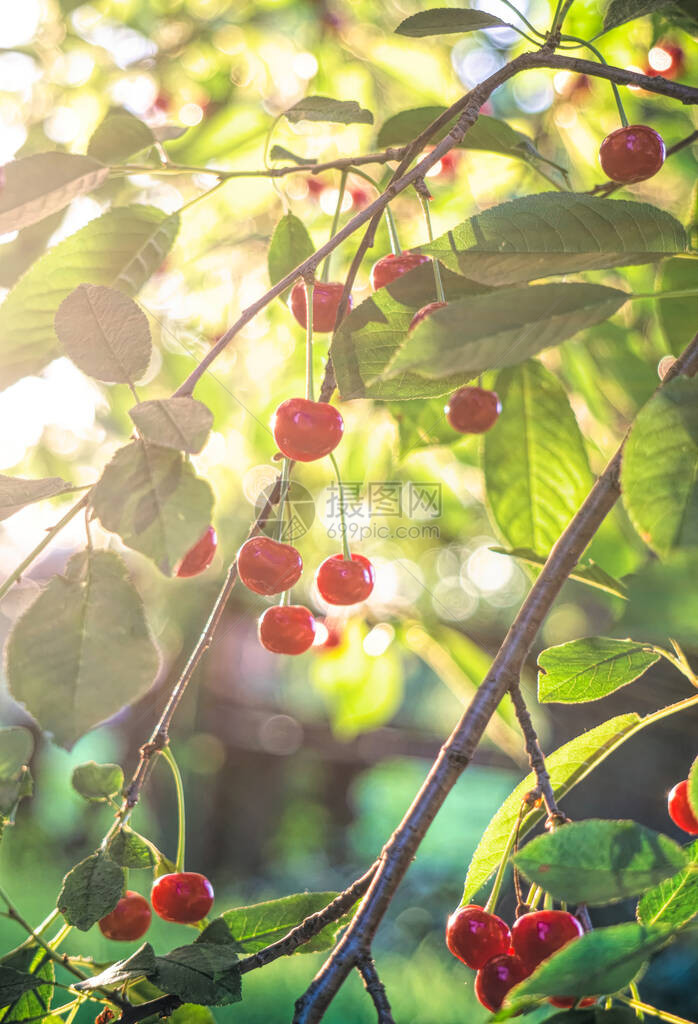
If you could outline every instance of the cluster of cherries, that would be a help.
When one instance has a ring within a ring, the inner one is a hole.
[[[446,943],[450,952],[467,966],[477,971],[475,983],[475,993],[480,1003],[494,1013],[501,1007],[509,990],[527,977],[545,960],[560,949],[583,934],[583,929],[576,917],[566,911],[552,909],[528,912],[519,917],[511,929],[501,918],[476,905],[467,905],[460,908],[449,917],[446,930]],[[554,1006],[567,1009],[579,1002],[581,1007],[595,1003],[595,997],[590,996],[580,1000],[570,997],[550,997],[549,1002]]]
[[[166,921],[193,925],[205,918],[213,905],[214,891],[210,881],[201,873],[181,871],[163,875],[155,880],[151,893],[152,907],[156,914]],[[106,938],[118,941],[134,941],[146,934],[151,922],[151,906],[144,896],[128,889],[114,909],[99,921],[99,927]]]

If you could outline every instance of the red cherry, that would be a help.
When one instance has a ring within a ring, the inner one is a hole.
[[[351,605],[366,600],[372,591],[375,581],[375,571],[370,561],[362,555],[352,553],[351,560],[345,559],[343,554],[339,553],[329,557],[319,567],[316,574],[316,583],[323,600],[332,605]]]
[[[237,569],[240,580],[249,589],[256,593],[269,596],[283,592],[293,587],[301,576],[303,564],[300,554],[293,546],[278,542],[266,536],[259,536],[249,539],[240,549],[237,556]]]
[[[340,283],[331,283],[315,282],[313,294],[313,331],[325,333],[334,331],[338,309],[344,286]],[[289,303],[292,312],[295,318],[302,327],[307,328],[307,306],[305,286],[302,280],[294,285],[291,291]],[[347,313],[352,309],[352,299],[349,295]]]
[[[312,646],[315,635],[315,621],[311,612],[303,606],[294,605],[268,607],[258,620],[258,632],[259,640],[266,649],[275,653],[294,655],[302,654]]]
[[[417,266],[430,262],[430,258],[422,253],[403,252],[396,255],[391,253],[381,258],[374,264],[370,273],[370,281],[373,292],[389,284],[401,276],[416,268]]]
[[[692,835],[698,835],[698,819],[694,813],[688,799],[688,779],[677,784],[668,795],[668,812],[673,822],[681,829]]]
[[[437,309],[444,308],[447,304],[444,302],[434,301],[424,306],[416,312],[411,321],[408,329],[408,333],[411,332]]]
[[[213,526],[209,526],[203,535],[181,560],[176,570],[176,576],[180,578],[188,578],[198,575],[203,572],[210,566],[217,549],[217,535]]]
[[[121,941],[133,941],[142,937],[149,928],[151,920],[151,909],[147,900],[139,893],[127,890],[114,909],[99,921],[99,927],[103,935],[110,940]]]
[[[501,405],[498,395],[492,391],[473,386],[468,386],[460,389],[452,395],[444,410],[448,421],[452,428],[460,433],[483,433],[489,430],[495,423],[501,412]]]
[[[446,930],[446,944],[451,953],[469,967],[476,969],[482,968],[494,957],[508,954],[510,947],[510,929],[500,917],[489,913],[477,905],[468,905],[459,908],[448,919]]]
[[[611,180],[624,184],[635,183],[649,179],[659,171],[664,161],[666,152],[662,137],[652,128],[645,125],[632,125],[618,129],[607,136],[602,142],[599,153],[599,158],[603,171]]]
[[[328,403],[311,401],[301,398],[293,398],[285,401],[279,405],[275,412],[272,423],[273,436],[279,448],[284,455],[296,461],[311,462],[323,457],[335,449],[342,437],[344,429],[343,419],[336,407]]]
[[[669,42],[659,42],[649,51],[647,64],[644,72],[651,77],[656,77],[660,76],[670,80],[680,77],[684,69],[685,61],[685,55],[683,50],[679,45]]]
[[[212,885],[204,875],[194,872],[177,872],[159,876],[154,882],[151,894],[151,902],[156,913],[165,920],[180,923],[195,923],[205,918],[213,905],[214,894]]]
[[[350,187],[349,190],[352,200],[352,204],[355,209],[360,210],[362,209],[370,203],[371,199],[369,192],[362,188],[358,187]]]
[[[578,997],[549,997],[548,1002],[553,1006],[564,1009],[569,1009],[573,1007],[579,1002],[579,1007],[582,1008],[588,1007],[595,1004],[596,1000],[596,997],[588,997],[582,998],[580,1002]]]
[[[480,1003],[492,1012],[499,1010],[509,990],[527,977],[527,972],[522,962],[517,956],[507,955],[499,955],[490,960],[487,964],[478,971],[475,982],[475,993]]]
[[[580,937],[583,933],[583,929],[579,921],[569,912],[558,910],[543,910],[525,914],[516,921],[512,929],[512,946],[530,974],[540,963],[569,942]]]
[[[323,180],[315,176],[309,176],[307,180],[308,193],[313,197],[317,197],[324,191],[327,186]]]

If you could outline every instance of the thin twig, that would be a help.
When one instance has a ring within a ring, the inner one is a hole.
[[[561,813],[556,801],[550,777],[546,767],[545,760],[532,719],[521,690],[520,684],[518,679],[510,686],[509,691],[520,727],[524,737],[524,741],[529,760],[530,766],[536,777],[537,787],[545,805],[548,816],[546,826],[553,827],[566,821],[565,815]]]
[[[378,1024],[395,1024],[391,1008],[384,985],[380,979],[374,961],[369,953],[365,952],[357,958],[357,968],[363,980],[366,991],[370,996],[376,1009]]]

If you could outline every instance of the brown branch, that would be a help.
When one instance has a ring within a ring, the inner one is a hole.
[[[525,746],[529,759],[530,766],[536,777],[537,787],[545,805],[548,817],[546,824],[554,825],[562,823],[567,820],[558,807],[551,781],[546,765],[545,760],[532,719],[521,690],[519,678],[510,686],[509,691],[520,727],[524,737]]]
[[[297,1001],[293,1024],[317,1024],[344,981],[373,937],[422,840],[449,792],[470,762],[487,724],[504,694],[517,681],[538,631],[559,592],[600,525],[620,496],[619,476],[624,440],[580,508],[554,546],[539,576],[533,585],[475,697],[445,744],[408,811],[384,848],[379,869],[352,923],[303,996]],[[681,373],[694,373],[698,367],[698,338],[697,334],[668,373],[658,390],[669,380]]]
[[[186,173],[212,175],[222,180],[257,177],[282,178],[294,173],[305,173],[315,175],[328,170],[343,170],[350,171],[355,167],[372,164],[383,164],[400,161],[409,145],[389,147],[382,151],[356,156],[339,158],[319,163],[307,162],[273,168],[265,168],[246,170],[227,170],[219,168],[203,167],[173,163],[164,165],[122,165],[113,169],[115,172],[133,174],[141,173],[177,175]]]
[[[378,1024],[395,1024],[390,1005],[385,988],[378,975],[374,961],[369,953],[364,953],[357,958],[357,968],[363,980],[365,988],[372,1000],[377,1011]]]

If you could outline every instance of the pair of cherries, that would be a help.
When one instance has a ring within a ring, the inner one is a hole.
[[[211,883],[204,875],[196,872],[176,872],[163,875],[155,880],[151,893],[152,906],[158,916],[169,922],[192,924],[204,919],[213,905],[214,893]],[[111,912],[99,921],[99,927],[106,938],[117,941],[134,941],[146,934],[151,922],[151,906],[141,894],[128,890]]]
[[[501,1007],[509,990],[528,976],[548,957],[583,934],[582,926],[572,914],[559,910],[546,910],[530,912],[520,917],[511,929],[501,918],[476,905],[468,905],[458,909],[448,919],[446,931],[446,943],[451,953],[468,966],[476,970],[475,993],[480,1003],[494,1013]],[[548,1001],[559,1008],[571,1008],[578,999],[554,997]],[[591,1005],[596,1000],[591,997],[581,1000],[581,1006]]]

